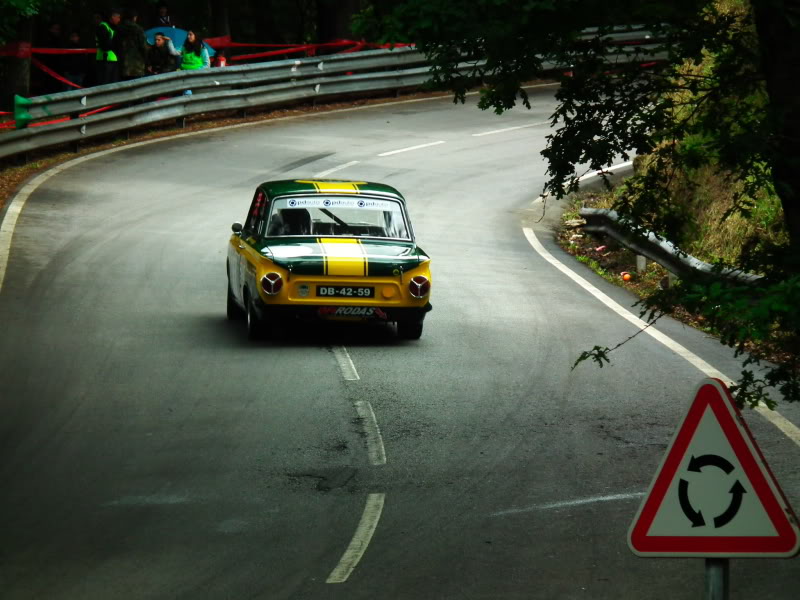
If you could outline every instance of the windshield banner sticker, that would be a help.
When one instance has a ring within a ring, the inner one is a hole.
[[[378,210],[392,211],[398,204],[390,201],[359,198],[291,198],[287,202],[288,207],[295,208],[340,208]]]

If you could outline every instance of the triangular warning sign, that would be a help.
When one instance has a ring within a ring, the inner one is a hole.
[[[628,543],[634,553],[641,556],[749,557],[789,557],[797,553],[800,546],[800,533],[796,518],[724,383],[717,379],[706,379],[699,387],[689,410],[674,437],[629,530]]]

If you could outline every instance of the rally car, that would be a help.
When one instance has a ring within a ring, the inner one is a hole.
[[[430,297],[431,287],[430,258],[416,244],[403,196],[393,187],[375,182],[316,180],[269,181],[257,186],[245,223],[234,222],[227,257],[227,314],[230,319],[244,318],[250,338],[266,337],[279,326],[284,329],[295,318],[349,321],[380,321],[396,324],[398,337],[417,340],[422,334],[424,317],[431,309]]]

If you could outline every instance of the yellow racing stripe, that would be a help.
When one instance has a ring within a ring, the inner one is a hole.
[[[325,264],[325,274],[335,276],[366,276],[368,271],[368,262],[364,247],[359,240],[335,238],[318,238],[324,256]]]
[[[299,183],[313,184],[319,193],[357,193],[359,190],[358,186],[367,183],[365,182],[343,182],[327,181],[305,180],[295,180]]]

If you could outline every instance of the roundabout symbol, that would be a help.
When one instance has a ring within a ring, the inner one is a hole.
[[[737,479],[729,491],[731,495],[731,500],[727,509],[713,519],[714,528],[723,527],[733,520],[741,508],[743,495],[747,492],[741,482]],[[681,477],[678,491],[681,510],[690,521],[693,528],[705,526],[706,522],[700,510],[695,511],[689,499],[689,482]],[[713,466],[722,470],[726,475],[730,475],[735,468],[729,461],[722,457],[714,454],[705,454],[697,458],[692,455],[687,470],[700,473],[703,466]]]

